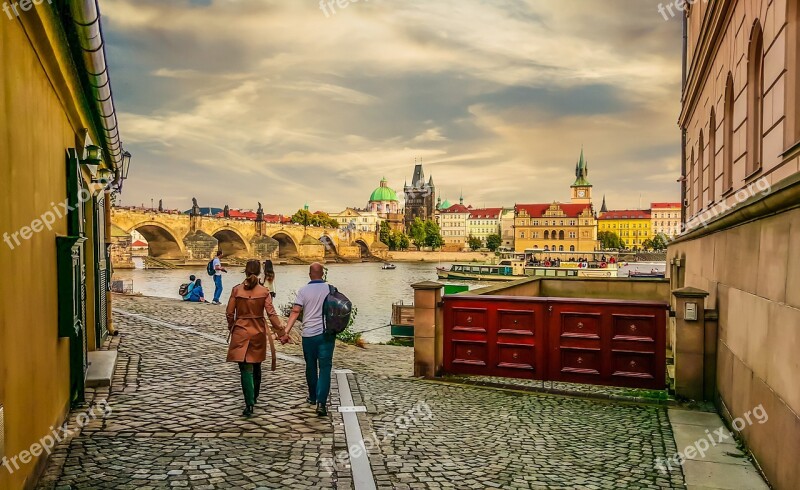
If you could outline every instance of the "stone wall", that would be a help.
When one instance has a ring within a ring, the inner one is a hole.
[[[485,262],[495,257],[493,253],[475,252],[441,252],[419,251],[390,251],[387,256],[388,260],[399,262],[471,262],[475,261],[480,262]]]
[[[213,258],[217,250],[218,243],[217,239],[198,229],[197,231],[188,233],[183,241],[186,249],[186,261],[207,261]]]
[[[800,488],[800,465],[795,461],[800,450],[800,354],[800,253],[800,208],[785,212],[670,246],[669,259],[685,257],[684,274],[685,286],[702,289],[710,293],[706,307],[718,310],[717,400],[720,410],[728,420],[742,416],[761,404],[770,418],[766,423],[746,425],[740,432],[775,488]]]

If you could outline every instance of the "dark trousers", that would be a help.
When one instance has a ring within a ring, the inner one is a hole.
[[[335,336],[322,334],[312,337],[303,337],[302,342],[303,352],[306,364],[306,378],[308,386],[309,399],[319,404],[326,405],[329,395],[333,353],[335,345]]]
[[[240,362],[239,365],[242,389],[246,405],[251,406],[255,405],[255,403],[259,395],[262,377],[261,363],[250,363]]]

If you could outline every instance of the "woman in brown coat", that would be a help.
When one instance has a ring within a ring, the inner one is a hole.
[[[265,312],[276,334],[282,337],[284,329],[272,303],[272,299],[268,289],[260,285],[258,277],[261,272],[260,262],[256,260],[249,260],[245,269],[246,278],[244,282],[234,287],[226,309],[226,314],[230,338],[227,361],[239,363],[242,387],[246,405],[243,416],[251,416],[260,391],[261,377],[261,364],[266,358],[266,347],[269,342],[272,358],[272,371],[276,369],[276,357],[272,333],[267,331]]]

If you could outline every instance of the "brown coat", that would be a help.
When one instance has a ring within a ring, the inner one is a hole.
[[[272,370],[275,370],[275,349],[271,332],[268,336],[265,314],[265,310],[274,331],[279,335],[283,335],[283,327],[273,305],[269,289],[260,285],[247,291],[242,283],[233,288],[226,310],[226,314],[230,336],[229,347],[227,357],[227,362],[236,362],[259,363],[265,361],[267,343],[269,343],[272,356]]]

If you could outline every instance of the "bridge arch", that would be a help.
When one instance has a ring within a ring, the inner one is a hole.
[[[331,237],[327,234],[323,234],[319,239],[325,248],[325,258],[333,258],[338,256],[338,251],[336,247],[335,243]]]
[[[250,246],[248,242],[240,232],[232,227],[225,226],[213,231],[212,236],[218,240],[218,248],[223,252],[224,256],[233,257],[244,257],[249,256],[250,250]]]
[[[290,233],[283,231],[278,231],[272,235],[272,238],[279,243],[278,254],[279,258],[295,258],[299,257],[299,248],[297,243]]]
[[[167,226],[156,221],[143,221],[132,226],[125,232],[130,233],[135,230],[142,234],[148,243],[148,254],[152,257],[163,259],[168,259],[183,260],[185,256],[185,246],[182,240],[177,237],[173,231]]]
[[[362,239],[356,239],[354,243],[355,245],[359,246],[361,253],[361,257],[364,258],[368,258],[373,254],[371,254],[369,245]]]

